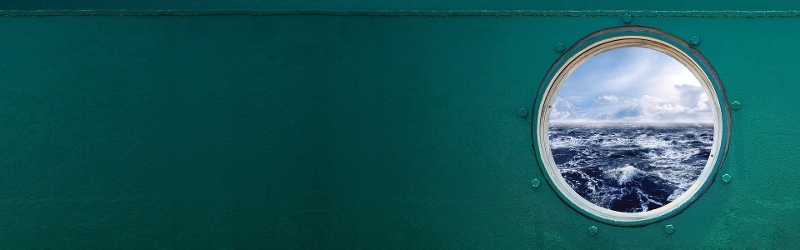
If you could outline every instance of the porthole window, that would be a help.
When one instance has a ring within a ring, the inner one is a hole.
[[[581,213],[604,222],[617,225],[641,225],[660,220],[678,213],[701,195],[709,186],[721,162],[727,140],[727,112],[723,112],[724,96],[719,81],[705,59],[686,43],[657,30],[645,28],[635,28],[599,32],[586,38],[565,53],[553,67],[545,80],[534,108],[537,112],[534,139],[542,170],[550,183],[565,202]]]

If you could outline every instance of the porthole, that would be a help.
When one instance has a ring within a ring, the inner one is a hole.
[[[626,27],[600,31],[585,38],[564,53],[553,66],[541,86],[534,107],[533,141],[543,174],[560,198],[575,210],[601,222],[624,226],[642,225],[665,219],[679,213],[700,197],[710,185],[724,157],[730,123],[722,85],[707,60],[696,50],[680,39],[655,29],[640,27]]]

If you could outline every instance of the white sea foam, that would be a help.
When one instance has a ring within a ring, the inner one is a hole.
[[[682,194],[695,182],[705,164],[713,139],[713,126],[619,124],[613,125],[573,124],[568,126],[559,125],[550,129],[550,145],[562,174],[570,173],[571,178],[580,178],[567,181],[584,198],[602,207],[620,209],[630,212],[642,212],[654,209],[674,200]],[[639,204],[630,204],[632,194]],[[648,181],[647,186],[642,186],[638,181]],[[617,203],[625,196],[623,203]],[[624,204],[625,208],[619,208],[620,204]],[[599,174],[603,176],[591,176]]]
[[[638,175],[645,174],[645,172],[627,164],[626,166],[605,171],[604,174],[605,176],[610,177],[617,180],[619,185],[623,185],[631,181]]]

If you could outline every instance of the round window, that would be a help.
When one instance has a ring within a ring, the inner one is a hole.
[[[723,113],[724,96],[719,81],[708,63],[698,52],[684,42],[658,30],[639,27],[605,30],[589,36],[570,49],[556,62],[542,85],[535,107],[537,121],[534,125],[534,145],[546,178],[563,200],[578,211],[598,220],[615,225],[642,225],[663,219],[678,213],[701,195],[710,185],[721,161],[727,139],[728,121],[727,108]]]

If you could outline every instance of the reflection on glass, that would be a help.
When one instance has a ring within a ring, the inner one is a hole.
[[[549,117],[549,137],[552,154],[561,174],[570,186],[585,199],[599,206],[621,212],[644,212],[664,206],[678,197],[692,185],[701,173],[710,155],[714,131],[711,107],[704,89],[692,73],[678,61],[663,53],[647,48],[630,47],[611,50],[597,55],[587,60],[568,77],[558,92]]]

